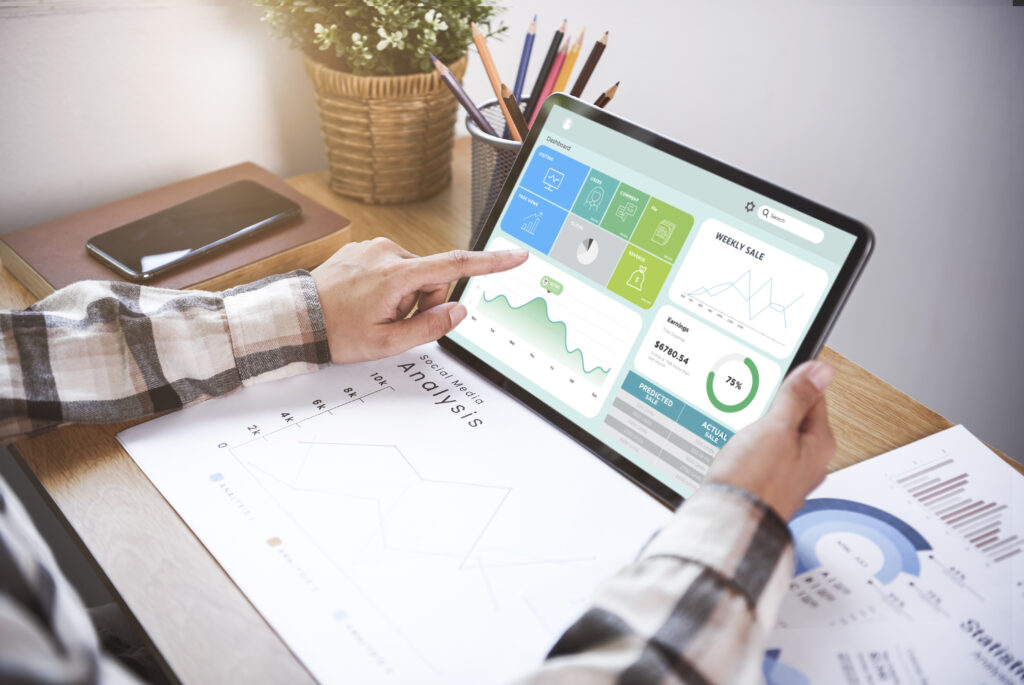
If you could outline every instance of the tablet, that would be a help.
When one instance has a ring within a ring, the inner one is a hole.
[[[569,96],[557,94],[547,100],[499,194],[474,249],[529,249],[531,258],[514,270],[460,282],[451,296],[466,305],[469,316],[440,344],[541,414],[664,503],[674,507],[696,490],[718,452],[736,432],[764,415],[787,371],[817,354],[873,247],[871,230],[855,220]]]

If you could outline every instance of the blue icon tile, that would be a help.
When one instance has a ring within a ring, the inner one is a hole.
[[[564,209],[571,208],[590,170],[589,167],[558,152],[549,147],[541,145],[536,149],[527,169],[520,182],[522,187]]]
[[[501,227],[503,231],[545,254],[549,252],[565,220],[568,213],[562,209],[528,191],[519,188],[513,194],[507,205],[501,221]]]

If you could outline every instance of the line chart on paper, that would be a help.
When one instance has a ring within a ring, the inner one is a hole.
[[[433,344],[384,361],[335,366],[318,373],[244,389],[237,394],[131,428],[118,436],[127,450],[262,615],[320,682],[488,683],[510,681],[526,664],[539,661],[559,633],[584,609],[595,586],[629,560],[667,517],[662,507],[566,437]],[[628,517],[605,503],[614,499],[627,505]],[[472,644],[478,659],[465,660],[466,644]]]

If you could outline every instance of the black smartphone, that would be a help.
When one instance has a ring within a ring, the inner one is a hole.
[[[238,181],[164,210],[95,236],[85,243],[89,254],[124,277],[136,281],[145,281],[222,247],[251,236],[260,231],[280,224],[299,214],[301,210],[297,203],[253,181]]]

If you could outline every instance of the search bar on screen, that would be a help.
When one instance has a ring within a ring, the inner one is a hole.
[[[757,214],[763,221],[788,231],[815,244],[822,242],[824,235],[822,230],[768,206],[762,205],[757,210]]]

